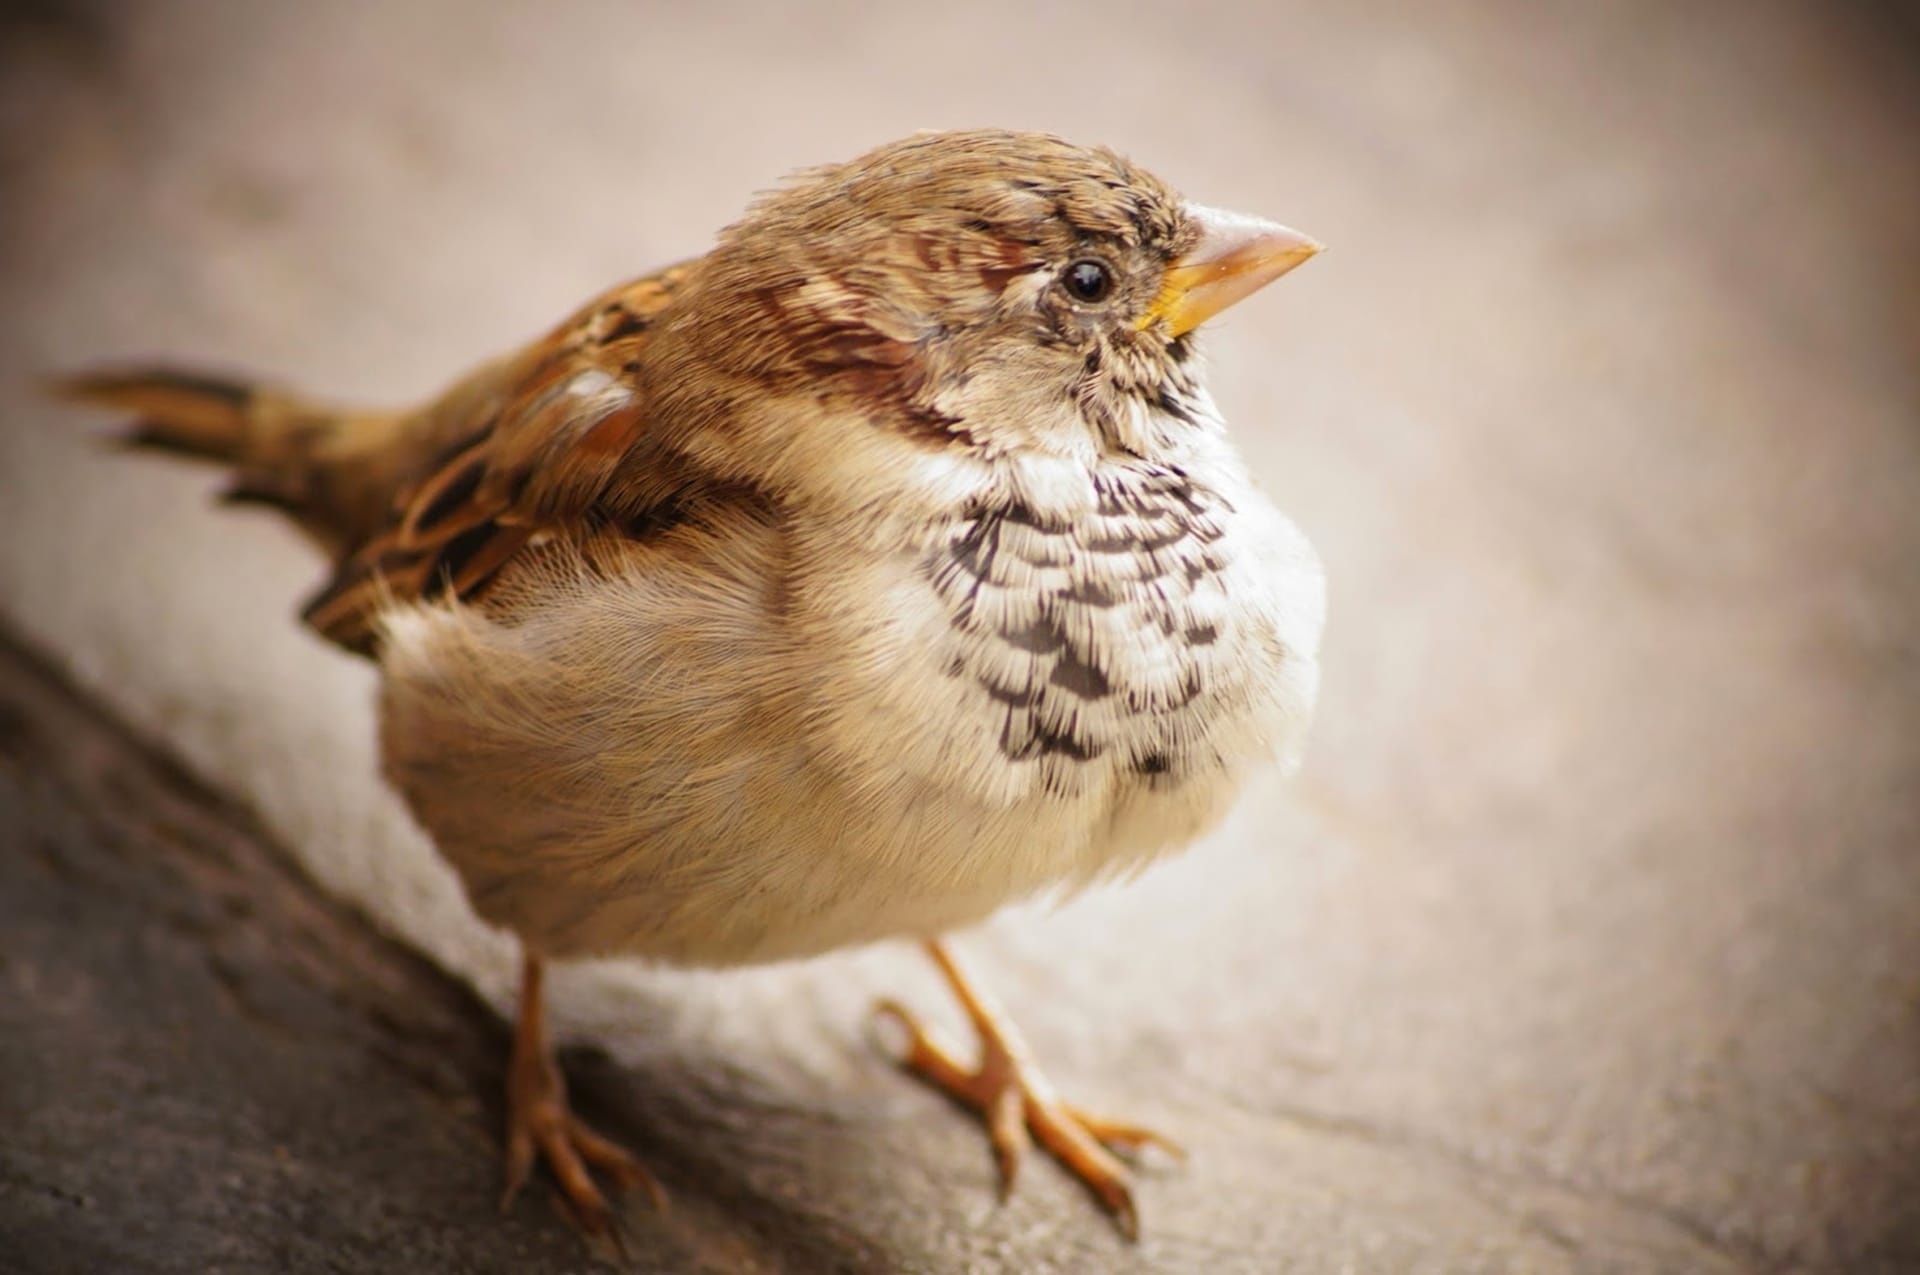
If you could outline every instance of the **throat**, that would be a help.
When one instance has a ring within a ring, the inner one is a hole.
[[[1182,367],[1158,367],[1134,380],[1121,381],[1116,374],[1089,377],[1076,396],[1082,428],[1098,441],[1107,455],[1164,460],[1181,455],[1198,438],[1221,432],[1215,406],[1203,386]]]

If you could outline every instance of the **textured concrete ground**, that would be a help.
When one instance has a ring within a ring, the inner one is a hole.
[[[267,517],[206,509],[207,475],[90,450],[82,420],[33,397],[30,376],[91,359],[162,356],[265,371],[353,397],[406,397],[538,329],[612,278],[690,253],[778,173],[920,127],[1004,122],[1115,144],[1202,200],[1278,216],[1333,246],[1213,334],[1214,389],[1271,488],[1319,544],[1333,588],[1323,709],[1301,781],[1261,788],[1207,845],[1129,888],[1004,917],[966,942],[1065,1089],[1183,1137],[1196,1156],[1143,1182],[1144,1245],[1128,1250],[1063,1175],[1037,1164],[1002,1208],[980,1140],[952,1109],[894,1076],[863,1035],[864,1005],[882,991],[954,1017],[914,953],[889,948],[726,978],[603,966],[569,972],[555,989],[565,1035],[606,1051],[587,1087],[685,1205],[666,1223],[630,1209],[654,1269],[1891,1272],[1920,1268],[1920,85],[1920,29],[1901,9],[1805,4],[1086,6],[796,7],[229,3],[11,7],[0,57],[0,622],[259,819],[323,887],[499,1005],[512,967],[374,778],[368,672],[300,633],[289,617],[317,565]],[[580,1257],[532,1199],[489,1250],[491,1092],[422,1115],[371,1087],[425,1082],[351,1061],[386,1048],[348,996],[292,1015],[294,1037],[241,1066],[190,935],[139,948],[144,891],[104,901],[32,863],[85,865],[117,788],[10,779],[1,978],[12,1046],[0,1050],[0,1269],[77,1270],[76,1252],[152,1269],[363,1268],[383,1253],[434,1252],[467,1269],[562,1269]],[[498,1031],[421,967],[387,987],[430,1004],[398,1052],[446,1040],[451,1090],[498,1082],[482,1057]],[[123,1159],[125,1190],[100,1188],[104,1147],[215,1109],[224,1075],[261,1083],[215,1164],[202,1143]],[[107,1126],[69,1117],[163,1044],[207,1065],[159,1069]],[[80,708],[14,710],[44,735],[126,741]],[[286,1077],[307,1056],[342,1099],[300,1106]],[[11,752],[10,774],[63,774],[40,745]],[[77,986],[125,1013],[70,1014]],[[357,1111],[321,1132],[282,1113]],[[218,1199],[261,1201],[216,1227]]]

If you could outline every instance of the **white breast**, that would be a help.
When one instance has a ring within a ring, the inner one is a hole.
[[[634,545],[630,568],[608,576],[559,555],[513,584],[527,604],[511,618],[470,608],[418,607],[393,618],[384,656],[387,771],[462,877],[479,911],[550,954],[635,953],[674,963],[718,965],[788,958],[897,935],[937,935],[1036,891],[1123,871],[1185,844],[1221,814],[1251,769],[1295,753],[1313,702],[1322,598],[1319,570],[1302,537],[1254,490],[1224,447],[1180,468],[1131,460],[984,485],[897,539],[862,538],[838,523],[678,530],[658,546]]]
[[[967,846],[976,866],[991,858],[1014,894],[1125,870],[1189,841],[1221,815],[1251,768],[1296,758],[1317,688],[1316,651],[1325,602],[1319,566],[1304,538],[1259,494],[1225,446],[1195,449],[1183,466],[1125,457],[1078,469],[1078,480],[992,483],[864,583],[868,609],[880,598],[889,622],[853,634],[830,697],[835,705],[861,704],[858,716],[828,707],[835,747],[854,771],[886,771],[984,810],[1020,809],[1041,825],[1020,846]]]

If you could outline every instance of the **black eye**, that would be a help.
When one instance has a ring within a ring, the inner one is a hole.
[[[1063,285],[1072,297],[1081,302],[1091,304],[1104,300],[1111,292],[1113,287],[1113,277],[1109,268],[1100,261],[1086,259],[1075,262],[1068,267],[1062,277]]]

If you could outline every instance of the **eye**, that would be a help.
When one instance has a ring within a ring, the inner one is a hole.
[[[1066,290],[1075,300],[1088,304],[1100,302],[1109,296],[1114,286],[1113,276],[1109,267],[1100,261],[1089,259],[1082,259],[1068,266],[1062,277],[1062,283]]]

